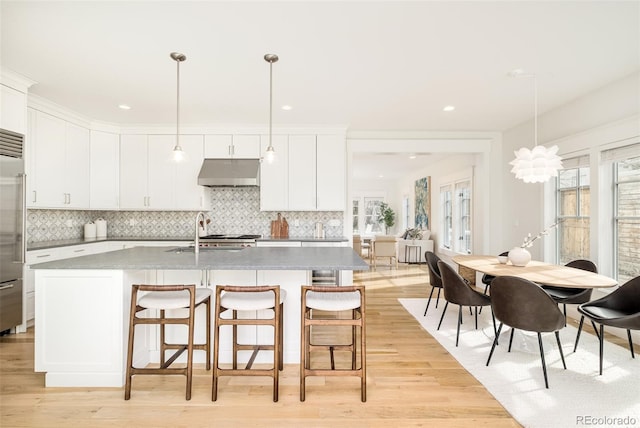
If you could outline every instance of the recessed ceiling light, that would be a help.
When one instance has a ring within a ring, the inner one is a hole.
[[[380,174],[379,176],[378,174],[378,178],[384,178],[384,175]]]
[[[292,110],[292,107],[289,105],[283,105],[281,108],[286,111]]]
[[[119,108],[123,110],[129,110],[132,108],[128,105],[124,104],[122,104],[118,105]]]
[[[443,111],[448,112],[454,111],[455,110],[455,106],[451,105],[448,105],[443,108]]]
[[[524,74],[524,70],[520,68],[518,68],[513,70],[512,70],[507,73],[508,76],[513,77],[519,76]]]
[[[409,157],[409,159],[416,159],[417,157],[417,155],[415,154],[410,154]]]

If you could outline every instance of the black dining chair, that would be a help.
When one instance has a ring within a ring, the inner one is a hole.
[[[640,330],[640,276],[630,280],[611,293],[599,299],[578,306],[578,311],[583,315],[600,324],[600,329],[598,334],[599,340],[599,372],[602,376],[603,365],[604,325],[626,329],[627,333],[630,351],[633,359],[635,358],[632,338],[630,330]],[[576,348],[579,337],[579,335],[576,340]]]
[[[577,305],[588,302],[591,298],[593,288],[575,288],[557,287],[542,285],[542,287],[557,303],[563,305],[563,312],[565,316],[565,326],[566,324],[566,304],[575,304]],[[565,266],[594,273],[598,273],[598,270],[596,266],[592,261],[584,259],[579,259],[568,262]],[[578,339],[580,335],[584,320],[584,314],[580,320],[574,348],[574,353],[577,348]],[[592,322],[595,331],[597,335],[597,329]]]
[[[475,290],[448,264],[443,261],[439,261],[438,265],[441,275],[445,301],[446,301],[437,330],[439,330],[443,320],[449,303],[457,304],[459,306],[458,311],[458,315],[456,339],[456,347],[458,346],[458,342],[460,330],[460,326],[462,322],[462,306],[475,307],[475,328],[478,329],[478,307],[491,306],[491,301],[490,297]],[[495,319],[492,314],[494,333],[496,332]]]
[[[490,286],[493,279],[495,279],[495,276],[488,274],[483,274],[481,281],[485,286],[484,290],[484,294],[487,294],[487,292]],[[508,251],[499,254],[499,256],[504,256],[504,257],[508,256]]]
[[[493,280],[491,286],[491,305],[495,318],[500,322],[486,365],[488,366],[498,341],[501,330],[504,324],[512,328],[509,346],[510,352],[514,329],[518,329],[537,333],[544,379],[546,388],[549,388],[541,333],[554,331],[564,369],[566,369],[566,365],[559,336],[559,330],[564,327],[565,318],[554,300],[538,285],[528,280],[512,276],[500,276]]]
[[[429,282],[432,287],[427,304],[425,311],[423,316],[426,316],[432,297],[434,291],[437,287],[438,291],[436,302],[436,308],[437,308],[441,290],[442,290],[442,281],[438,265],[438,261],[441,259],[434,253],[430,251],[425,251],[425,257],[429,272]]]

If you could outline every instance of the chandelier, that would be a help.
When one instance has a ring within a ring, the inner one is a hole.
[[[562,168],[562,162],[561,157],[557,155],[558,149],[557,144],[549,148],[544,146],[538,145],[537,124],[537,80],[535,75],[529,74],[522,74],[522,70],[517,70],[510,73],[511,77],[532,77],[534,82],[534,149],[523,147],[514,152],[516,158],[509,163],[514,167],[510,170],[516,177],[526,183],[531,183],[546,182],[552,177],[558,177],[558,170]]]

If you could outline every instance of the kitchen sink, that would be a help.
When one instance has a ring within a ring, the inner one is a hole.
[[[200,253],[215,252],[237,252],[243,250],[248,247],[223,246],[221,247],[200,247],[199,251]],[[165,251],[167,252],[178,253],[176,254],[185,253],[194,253],[194,247],[178,247]]]

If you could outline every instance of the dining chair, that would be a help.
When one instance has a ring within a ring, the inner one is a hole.
[[[554,300],[538,285],[528,280],[513,276],[501,276],[495,278],[491,284],[491,305],[495,318],[500,322],[486,365],[488,366],[494,352],[503,324],[512,327],[508,351],[510,351],[512,342],[514,329],[529,331],[537,333],[544,379],[546,388],[549,389],[541,332],[554,332],[558,346],[564,369],[566,369],[566,365],[559,336],[559,330],[564,327],[565,318]]]
[[[425,251],[425,257],[429,272],[429,282],[432,288],[430,293],[425,311],[423,316],[426,316],[432,297],[434,291],[437,287],[438,291],[436,302],[436,308],[437,308],[441,290],[442,290],[442,280],[439,268],[437,263],[441,260],[435,253],[430,251]]]
[[[588,302],[591,298],[593,288],[577,288],[557,287],[542,285],[542,287],[557,303],[563,305],[563,312],[565,316],[565,327],[566,325],[566,304],[575,304],[577,305]],[[584,259],[579,259],[568,262],[565,266],[583,270],[595,273],[599,273],[597,267],[592,261]],[[578,340],[583,326],[584,318],[582,314],[580,321],[574,347],[574,353],[577,348]],[[598,335],[598,331],[592,320],[593,327]]]
[[[374,269],[376,266],[376,259],[380,257],[387,258],[388,256],[389,260],[390,266],[393,266],[395,259],[395,264],[396,270],[398,266],[397,247],[397,237],[393,235],[377,235],[372,242],[373,250],[372,254]]]
[[[443,320],[449,303],[457,304],[459,306],[458,311],[458,315],[456,339],[456,348],[458,344],[460,328],[462,321],[462,306],[475,307],[475,328],[478,329],[478,307],[491,306],[491,301],[490,297],[475,290],[448,264],[441,260],[438,263],[444,292],[445,304],[437,330],[439,330]],[[496,332],[495,319],[492,314],[494,333]]]
[[[604,325],[626,329],[627,333],[629,346],[632,358],[635,358],[632,338],[630,330],[640,330],[640,276],[639,276],[628,281],[617,289],[609,294],[599,299],[578,306],[578,311],[583,315],[600,324],[599,335],[599,372],[602,376],[603,365]],[[576,342],[576,346],[579,338],[577,337]]]
[[[484,294],[487,294],[489,288],[493,279],[495,279],[495,276],[488,274],[483,274],[481,281],[485,286],[484,290]],[[508,256],[508,251],[499,254],[499,256]]]

